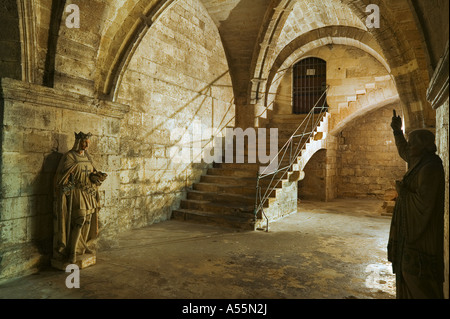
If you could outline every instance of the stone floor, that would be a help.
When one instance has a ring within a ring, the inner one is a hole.
[[[68,273],[52,269],[45,269],[36,274],[0,283],[0,298],[27,299],[106,299],[345,299],[395,299],[394,278],[386,258],[386,248],[390,219],[379,214],[382,202],[362,200],[336,200],[331,202],[300,202],[298,212],[270,225],[270,231],[235,231],[230,229],[177,221],[169,221],[121,234],[118,247],[98,253],[96,265],[80,271],[80,288],[67,289],[65,282]]]

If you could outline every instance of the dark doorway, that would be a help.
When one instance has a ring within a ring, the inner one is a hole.
[[[302,114],[309,113],[314,106],[321,107],[326,100],[326,94],[322,94],[326,91],[326,61],[319,58],[311,57],[300,61],[294,65],[293,74],[293,114]],[[320,109],[317,109],[317,113],[319,113]]]

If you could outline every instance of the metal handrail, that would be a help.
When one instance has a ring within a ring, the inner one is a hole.
[[[267,232],[269,228],[269,221],[267,216],[264,211],[264,204],[267,200],[272,192],[276,187],[274,186],[270,187],[273,183],[276,174],[282,171],[285,171],[274,185],[277,185],[284,177],[298,159],[299,155],[304,148],[307,142],[316,129],[323,117],[324,110],[327,108],[326,103],[326,97],[324,100],[322,106],[318,107],[317,105],[327,92],[329,88],[328,85],[313,107],[294,132],[279,151],[275,157],[270,161],[268,166],[261,172],[257,171],[256,195],[254,215],[256,221],[258,212],[261,211],[265,218],[267,223],[266,230]],[[260,180],[269,176],[273,176],[263,196],[261,192]],[[270,173],[264,174],[265,172],[273,161],[278,158],[281,153],[283,154],[280,160],[278,160],[278,165],[276,170]],[[282,162],[288,150],[289,150],[289,163],[287,166],[280,168]],[[299,143],[293,153],[294,138],[297,138],[300,137]],[[315,117],[315,111],[320,110],[320,111],[316,119]],[[311,131],[306,132],[307,128],[309,128],[309,124],[311,124]],[[302,133],[297,134],[301,127],[303,127]],[[303,139],[306,135],[307,137],[303,142]]]

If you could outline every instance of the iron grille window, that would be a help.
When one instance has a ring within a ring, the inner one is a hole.
[[[326,89],[326,61],[319,58],[311,57],[302,60],[295,64],[293,70],[293,114],[303,114],[308,113],[314,106],[316,104],[321,107],[326,98],[325,94],[321,99],[322,95]]]

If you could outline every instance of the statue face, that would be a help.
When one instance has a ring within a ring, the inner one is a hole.
[[[411,134],[409,137],[409,139],[407,145],[407,150],[409,157],[417,157],[422,155],[424,151],[423,145],[421,145],[417,138],[416,134]]]
[[[83,151],[88,149],[90,142],[90,140],[88,139],[83,139],[85,140],[81,140],[80,143],[80,150],[82,150]]]

